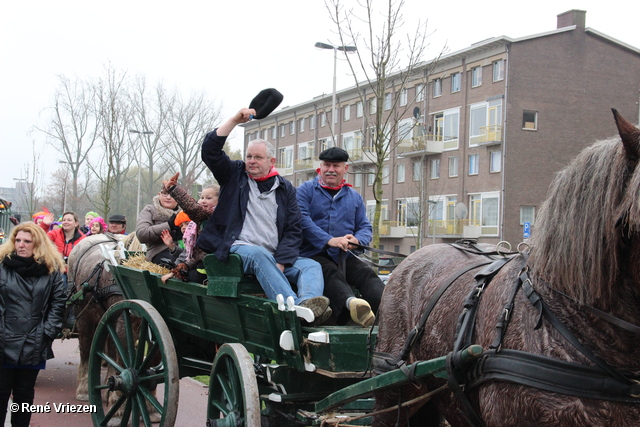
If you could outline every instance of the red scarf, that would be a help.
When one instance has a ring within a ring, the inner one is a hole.
[[[252,178],[254,181],[259,182],[265,181],[270,178],[279,174],[277,170],[274,166],[272,166],[269,173],[266,176],[257,178],[254,177],[250,174],[248,174],[250,178]]]
[[[319,168],[317,169],[319,184],[322,188],[330,190],[340,190],[343,186],[352,187],[352,185],[348,183],[347,183],[345,179],[343,179],[340,185],[333,187],[326,184],[323,179]]]

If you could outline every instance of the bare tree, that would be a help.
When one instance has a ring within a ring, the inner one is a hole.
[[[15,205],[13,209],[13,213],[23,215],[28,214],[30,218],[41,207],[37,206],[40,202],[39,194],[42,186],[42,176],[39,172],[40,168],[40,153],[35,146],[35,141],[32,141],[32,153],[31,162],[24,165],[20,178],[16,179],[18,181],[16,185],[16,200],[13,201]],[[16,210],[17,206],[21,209]]]
[[[201,159],[201,144],[207,132],[212,130],[220,124],[221,109],[214,102],[207,99],[204,93],[193,93],[185,102],[180,96],[176,96],[175,108],[170,112],[167,123],[165,144],[168,162],[175,168],[175,172],[180,172],[182,184],[189,189],[202,175],[206,171],[206,166]]]
[[[78,180],[80,169],[85,163],[97,140],[99,123],[94,114],[93,107],[93,91],[90,85],[81,79],[71,80],[63,76],[59,76],[59,85],[55,93],[51,120],[46,128],[34,127],[48,136],[50,142],[57,151],[61,153],[71,175],[71,209],[76,211],[79,195]]]
[[[123,200],[123,189],[126,182],[125,178],[131,166],[135,161],[135,151],[131,145],[128,130],[131,118],[131,110],[128,100],[126,84],[126,73],[118,71],[108,65],[102,78],[97,79],[94,85],[96,118],[100,124],[99,133],[101,153],[98,159],[92,159],[91,166],[100,185],[99,203],[98,208],[108,216],[111,210],[118,212],[130,202]]]
[[[343,51],[346,59],[354,76],[361,102],[374,112],[370,115],[365,114],[362,134],[367,136],[370,145],[365,150],[365,154],[374,166],[373,196],[376,202],[374,217],[372,221],[373,229],[373,247],[379,247],[379,228],[383,198],[382,187],[384,162],[389,158],[397,143],[397,123],[400,118],[405,116],[411,104],[407,102],[405,106],[400,105],[399,94],[407,88],[409,82],[414,81],[424,73],[424,65],[422,61],[427,45],[426,24],[418,24],[413,34],[406,34],[406,41],[401,41],[400,29],[404,24],[402,10],[405,4],[404,0],[383,0],[384,10],[378,11],[374,6],[375,0],[363,0],[358,3],[358,10],[344,8],[340,0],[327,0],[326,6],[337,29],[337,33],[342,46],[355,45],[357,49],[354,60]],[[364,25],[364,35],[359,32],[360,25]],[[362,74],[364,79],[360,81]]]

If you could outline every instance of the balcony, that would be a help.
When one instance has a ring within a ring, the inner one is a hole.
[[[417,234],[418,230],[417,226],[407,226],[406,224],[400,223],[396,221],[380,221],[379,229],[379,233],[381,237],[392,238],[403,238],[407,236],[413,236]]]
[[[372,163],[375,158],[375,150],[371,147],[359,147],[355,148],[347,148],[346,150],[349,154],[349,161],[356,163]]]
[[[470,145],[487,146],[497,145],[501,144],[502,138],[502,126],[498,125],[488,125],[490,126],[480,127],[480,135],[470,137]]]
[[[400,141],[396,149],[398,156],[405,157],[420,156],[425,155],[438,154],[442,153],[445,147],[445,142],[441,135],[422,135]]]
[[[479,220],[467,220],[429,220],[428,227],[426,234],[431,237],[452,238],[476,238],[483,234],[481,225]]]
[[[276,163],[275,167],[280,175],[286,176],[287,175],[292,175],[293,173],[293,165],[277,164]]]
[[[312,157],[308,157],[303,159],[299,159],[295,161],[295,167],[296,171],[300,171],[301,172],[311,170],[315,170],[320,167],[320,163],[319,160],[316,160]]]

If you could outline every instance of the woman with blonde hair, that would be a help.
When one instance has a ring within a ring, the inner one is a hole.
[[[36,379],[40,370],[45,368],[47,359],[53,358],[52,343],[62,328],[66,297],[66,289],[61,276],[66,267],[62,256],[40,226],[32,222],[25,222],[14,227],[9,238],[0,248],[0,409],[0,425],[4,425],[9,397],[13,394],[13,402],[18,405],[18,411],[12,412],[11,427],[29,427],[31,412],[21,410],[24,406],[33,404]]]

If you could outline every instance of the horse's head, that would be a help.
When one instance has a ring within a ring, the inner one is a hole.
[[[637,266],[640,258],[640,170],[637,166],[640,155],[640,130],[623,118],[617,111],[613,110],[619,136],[600,141],[583,150],[567,167],[558,173],[550,187],[549,196],[542,206],[536,221],[536,228],[532,239],[530,265],[537,273],[557,289],[584,303],[607,309],[609,305],[615,304],[616,287],[621,281],[630,279],[640,285],[640,268],[630,272],[628,266],[633,263]]]

